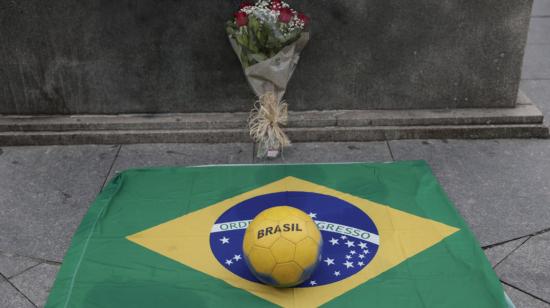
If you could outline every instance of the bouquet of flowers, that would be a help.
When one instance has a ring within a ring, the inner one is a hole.
[[[280,126],[287,124],[287,104],[282,99],[289,81],[299,60],[299,54],[309,39],[309,33],[308,29],[309,17],[292,9],[286,2],[279,0],[260,0],[255,3],[246,2],[240,3],[240,8],[228,22],[226,29],[231,44],[241,63],[248,82],[259,99],[254,106],[249,119],[249,125],[251,137],[258,145],[257,157],[275,157],[281,152],[283,147],[290,145],[290,141]]]

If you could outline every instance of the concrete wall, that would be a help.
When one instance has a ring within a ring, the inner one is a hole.
[[[238,1],[94,0],[14,0],[0,1],[0,113],[9,114],[108,113],[226,111],[248,111],[254,98],[224,33],[224,23],[237,5]],[[478,107],[502,107],[515,105],[531,0],[302,0],[291,3],[312,15],[312,39],[303,54],[286,96],[293,110],[321,109],[379,109]]]

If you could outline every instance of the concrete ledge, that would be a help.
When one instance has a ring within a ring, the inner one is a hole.
[[[329,141],[371,141],[405,139],[482,139],[505,138],[545,138],[549,136],[547,126],[532,124],[522,125],[454,125],[432,126],[385,126],[349,127],[287,128],[287,132],[292,141],[296,142]],[[247,129],[201,129],[199,130],[122,130],[43,132],[0,132],[0,144],[4,146],[31,145],[71,144],[123,144],[146,143],[217,143],[250,142]]]
[[[286,130],[292,140],[297,142],[318,141],[364,141],[427,138],[451,139],[492,138],[545,138],[549,136],[548,128],[543,125],[543,115],[531,101],[520,92],[517,106],[513,108],[458,109],[440,110],[344,110],[290,112],[290,124]],[[152,114],[116,115],[34,116],[0,116],[0,145],[79,144],[161,143],[207,143],[246,142],[250,141],[246,127],[248,113],[233,113]]]
[[[321,127],[334,126],[353,127],[376,126],[439,125],[474,125],[497,124],[533,124],[542,123],[543,116],[539,109],[520,91],[516,108],[476,108],[452,109],[398,110],[339,110],[290,112],[288,127]],[[157,114],[92,115],[26,116],[0,116],[0,132],[19,131],[68,131],[83,130],[87,131],[104,130],[134,130],[193,129],[234,129],[246,127],[247,113],[191,113]]]

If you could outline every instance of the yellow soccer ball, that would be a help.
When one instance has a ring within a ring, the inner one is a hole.
[[[246,230],[243,241],[243,250],[246,262],[254,275],[264,283],[278,287],[289,287],[298,285],[309,278],[317,265],[320,255],[322,244],[322,238],[319,230],[310,216],[298,209],[287,206],[278,206],[264,210],[254,218]]]

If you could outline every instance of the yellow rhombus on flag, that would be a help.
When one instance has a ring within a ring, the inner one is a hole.
[[[287,307],[297,307],[318,306],[377,276],[411,257],[436,244],[459,229],[428,219],[397,210],[390,207],[344,193],[293,177],[286,178],[222,201],[213,205],[190,213],[135,234],[128,236],[129,240],[169,258],[202,272],[225,281],[233,286],[244,289],[257,296],[279,305]],[[215,259],[210,247],[210,236],[212,227],[220,215],[242,201],[263,195],[290,191],[315,193],[336,197],[356,206],[373,219],[380,233],[380,247],[375,259],[358,273],[346,279],[327,285],[308,288],[288,288],[278,289],[256,282],[252,282],[242,278],[228,270]]]

